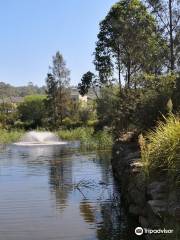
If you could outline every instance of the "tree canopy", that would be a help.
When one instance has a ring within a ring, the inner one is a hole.
[[[99,73],[100,81],[103,83],[108,83],[109,79],[113,80],[114,71],[118,69],[118,78],[120,86],[121,84],[121,73],[123,73],[128,88],[131,84],[130,80],[132,76],[141,71],[149,72],[151,71],[156,72],[160,72],[165,60],[166,43],[160,34],[156,30],[156,22],[154,18],[147,10],[145,6],[138,0],[126,1],[128,0],[122,0],[113,6],[108,14],[100,24],[100,31],[98,35],[98,40],[96,44],[95,57],[95,63],[96,69]]]

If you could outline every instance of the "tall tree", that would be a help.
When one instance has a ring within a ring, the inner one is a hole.
[[[151,11],[156,17],[158,20],[159,25],[159,29],[167,40],[169,44],[169,70],[174,71],[178,63],[178,55],[176,50],[178,46],[177,43],[177,35],[179,35],[180,27],[180,1],[178,0],[146,0]]]
[[[47,98],[47,104],[50,111],[49,110],[49,115],[51,119],[52,119],[55,126],[60,122],[61,125],[63,120],[67,113],[67,108],[66,108],[69,98],[69,90],[68,90],[70,79],[70,72],[66,66],[65,60],[60,52],[57,52],[55,56],[53,56],[53,63],[51,67],[50,66],[51,73],[48,73],[46,81],[47,85],[47,89],[46,92],[48,97]]]
[[[47,99],[46,97],[45,102],[47,110],[48,116],[52,122],[55,127],[58,118],[57,107],[56,100],[57,102],[57,93],[58,91],[57,82],[51,73],[49,73],[47,74],[46,83],[46,89]]]
[[[99,71],[100,81],[103,82],[102,79],[107,83],[109,79],[113,80],[113,74],[117,68],[118,72],[118,80],[121,88],[121,75],[124,74],[124,78],[128,87],[131,85],[131,76],[141,71],[149,72],[154,71],[155,72],[161,71],[162,64],[164,60],[164,49],[166,44],[158,32],[156,32],[156,23],[154,18],[148,12],[145,6],[138,0],[122,0],[113,6],[107,16],[100,24],[100,31],[98,35],[98,39],[95,52],[95,62],[96,70]],[[102,77],[104,73],[107,79]]]

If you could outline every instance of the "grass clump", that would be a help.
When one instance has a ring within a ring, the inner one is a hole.
[[[13,130],[9,131],[5,129],[0,129],[0,144],[6,144],[18,141],[22,136],[25,133],[21,130]]]
[[[111,133],[107,130],[100,131],[96,132],[94,132],[94,129],[90,127],[79,127],[79,128],[68,130],[61,130],[57,132],[58,136],[63,140],[70,140],[68,141],[79,140],[81,143],[81,147],[88,149],[95,149],[102,150],[111,148],[112,144],[112,137]]]
[[[175,116],[171,114],[168,118],[165,118],[165,122],[159,122],[156,128],[148,133],[145,139],[141,136],[140,135],[139,141],[141,149],[141,156],[144,167],[144,168],[147,172],[147,168],[151,173],[151,171],[156,170],[163,170],[173,172],[176,174],[179,172],[180,166],[180,118]]]

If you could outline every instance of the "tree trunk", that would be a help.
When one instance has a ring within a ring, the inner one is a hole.
[[[118,45],[118,79],[120,91],[121,91],[122,86],[121,83],[121,64],[120,53],[120,49]]]
[[[172,15],[172,0],[169,0],[169,18],[170,34],[170,68],[172,72],[174,69],[174,50],[173,35],[173,30]]]
[[[130,84],[131,72],[131,65],[130,61],[129,61],[127,69],[127,87],[130,88]]]

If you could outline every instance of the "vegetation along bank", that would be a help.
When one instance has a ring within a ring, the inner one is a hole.
[[[129,212],[137,217],[139,223],[142,227],[157,228],[174,228],[174,235],[163,235],[164,239],[180,239],[179,233],[180,213],[179,185],[180,177],[180,130],[179,126],[180,102],[180,22],[179,1],[166,0],[162,1],[121,0],[112,6],[108,13],[100,23],[93,58],[93,62],[96,70],[94,73],[88,70],[83,75],[78,85],[74,87],[70,85],[70,72],[62,54],[58,50],[53,57],[51,66],[46,78],[46,85],[39,89],[31,84],[26,88],[15,89],[3,84],[0,85],[0,126],[1,132],[0,141],[5,143],[17,140],[23,132],[33,129],[46,129],[57,133],[61,139],[70,140],[80,140],[83,145],[90,149],[95,148],[107,149],[113,142],[113,152],[112,165],[116,176],[122,189],[122,196]],[[163,237],[158,235],[153,235],[154,238]]]

